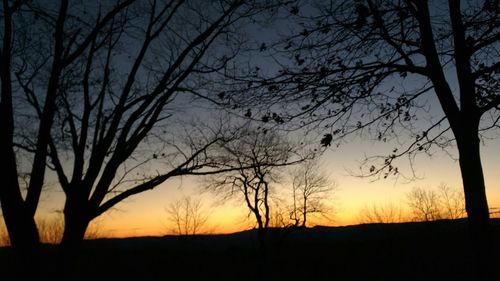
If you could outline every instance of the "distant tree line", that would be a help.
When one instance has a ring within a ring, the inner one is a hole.
[[[408,221],[416,221],[425,222],[446,219],[458,219],[466,217],[465,206],[465,202],[463,193],[456,189],[450,187],[444,184],[440,184],[437,188],[433,189],[419,187],[415,187],[407,193],[405,201],[398,206],[393,202],[385,204],[376,204],[364,207],[359,213],[359,223],[396,223]]]

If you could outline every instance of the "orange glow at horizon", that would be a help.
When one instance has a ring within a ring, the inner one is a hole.
[[[364,153],[368,150],[361,142],[352,142],[335,151],[330,151],[323,157],[324,169],[331,172],[331,178],[335,181],[337,188],[334,194],[333,205],[335,213],[332,221],[317,221],[317,224],[337,226],[348,225],[360,223],[360,212],[364,208],[376,205],[381,206],[388,204],[405,207],[406,194],[414,187],[435,188],[442,183],[459,190],[462,188],[461,178],[458,162],[444,153],[437,153],[431,157],[423,155],[417,158],[415,164],[415,170],[417,178],[412,181],[401,179],[374,180],[370,178],[353,177],[348,171],[353,171],[360,165],[356,161],[363,158]],[[210,193],[205,191],[200,194],[202,183],[199,179],[185,178],[168,181],[155,189],[131,198],[119,204],[115,208],[96,219],[95,223],[100,237],[161,236],[169,234],[170,227],[165,209],[168,204],[185,196],[194,195],[202,199],[203,205],[209,209],[211,214],[207,226],[206,232],[215,234],[222,233],[231,233],[252,228],[252,218],[241,201],[233,200],[226,202]],[[500,208],[500,160],[500,142],[498,138],[482,148],[483,166],[487,190],[487,196],[490,208]],[[43,195],[37,217],[52,216],[58,211],[57,216],[61,216],[60,212],[65,199],[60,191]],[[373,151],[382,151],[375,147]],[[57,191],[57,186],[52,189]]]

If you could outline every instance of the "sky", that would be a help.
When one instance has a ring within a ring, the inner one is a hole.
[[[458,162],[447,153],[438,151],[432,156],[423,155],[416,156],[413,168],[417,178],[409,179],[390,177],[386,179],[363,178],[353,175],[359,168],[359,162],[376,151],[383,151],[385,144],[368,140],[355,139],[337,148],[327,150],[321,160],[323,169],[335,183],[336,187],[331,203],[334,208],[333,221],[317,221],[318,224],[338,226],[360,223],[360,216],[363,208],[391,204],[405,208],[406,194],[414,187],[432,189],[442,184],[460,190],[462,186]],[[203,178],[185,177],[167,181],[156,188],[130,198],[119,204],[113,209],[95,220],[99,235],[114,237],[143,236],[159,236],[171,233],[172,228],[165,210],[169,204],[186,196],[200,199],[209,216],[205,231],[212,233],[229,233],[252,228],[252,218],[240,200],[224,200],[214,194],[203,189]],[[490,208],[500,207],[500,164],[498,160],[500,155],[500,138],[486,142],[482,147],[482,157],[489,204]],[[62,196],[55,186],[53,191],[46,194],[42,199],[38,216],[61,217],[54,212],[62,208]],[[400,165],[403,172],[409,171],[409,165]]]
[[[320,159],[322,169],[335,183],[335,191],[330,203],[334,210],[332,221],[316,221],[317,224],[338,226],[361,223],[360,216],[365,207],[391,205],[406,207],[406,194],[414,187],[421,187],[427,189],[434,189],[442,183],[461,192],[462,187],[460,171],[454,147],[450,147],[447,152],[435,149],[432,156],[420,154],[416,157],[412,167],[415,174],[415,178],[391,177],[384,179],[356,177],[362,160],[366,157],[389,152],[398,144],[374,141],[366,137],[354,137],[343,142],[339,147],[333,146],[328,148]],[[109,237],[148,236],[148,235],[159,236],[172,233],[172,226],[165,209],[173,202],[187,196],[200,199],[209,216],[206,229],[209,233],[229,233],[249,229],[254,226],[252,218],[240,199],[226,200],[203,188],[205,179],[201,177],[184,177],[169,180],[152,190],[131,197],[93,221],[99,235]],[[488,199],[490,208],[500,208],[500,147],[500,138],[484,139],[481,151]],[[37,214],[38,218],[48,218],[62,219],[61,212],[64,202],[64,197],[54,177],[48,177],[46,191],[42,196]],[[402,161],[398,167],[403,174],[411,176],[411,169],[407,161]],[[277,184],[276,189],[287,188]]]

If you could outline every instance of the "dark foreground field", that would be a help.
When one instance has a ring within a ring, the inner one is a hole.
[[[466,221],[440,221],[431,223],[412,223],[381,225],[376,224],[341,227],[320,227],[298,230],[271,229],[269,233],[268,248],[264,256],[259,252],[255,231],[248,231],[227,235],[208,235],[192,237],[150,237],[119,239],[100,239],[86,242],[82,251],[72,270],[72,280],[135,280],[139,281],[148,280],[475,280],[475,274],[470,262],[473,249],[468,243]],[[61,268],[54,246],[44,245],[40,277],[32,280],[60,280]],[[1,279],[11,274],[9,264],[11,260],[10,249],[0,249]],[[500,221],[495,220],[496,242],[490,247],[494,254],[490,260],[500,268],[500,253],[499,240]]]

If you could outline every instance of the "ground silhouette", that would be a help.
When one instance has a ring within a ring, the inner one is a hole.
[[[466,220],[444,220],[432,222],[385,224],[368,224],[340,227],[316,227],[303,229],[269,229],[266,253],[259,252],[257,234],[254,230],[222,235],[177,236],[100,239],[85,241],[83,249],[74,262],[71,271],[71,280],[246,280],[475,280],[475,273],[466,256],[473,253],[468,242],[467,224]],[[58,280],[61,269],[57,259],[57,247],[45,244],[42,249],[42,261],[39,280]],[[0,248],[0,261],[3,265],[2,280],[9,280],[12,259],[10,248]],[[499,264],[500,220],[494,219],[493,225],[496,232],[492,252],[492,263]]]

